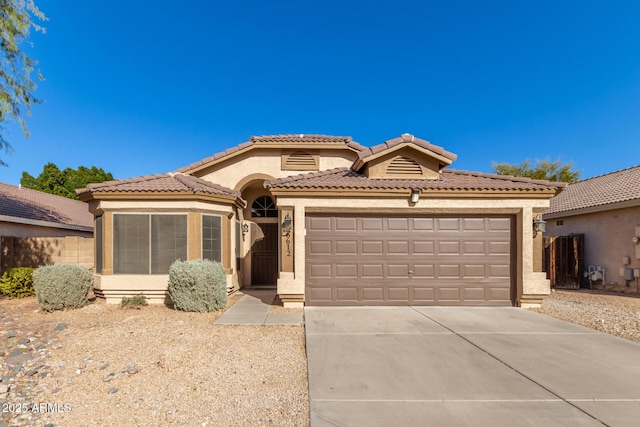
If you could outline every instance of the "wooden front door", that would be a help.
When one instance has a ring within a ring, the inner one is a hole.
[[[260,223],[259,225],[264,235],[264,238],[254,243],[252,249],[251,274],[252,278],[251,283],[253,286],[258,285],[276,285],[277,277],[277,259],[278,223]]]

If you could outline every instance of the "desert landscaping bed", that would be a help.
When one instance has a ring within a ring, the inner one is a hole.
[[[148,306],[138,310],[100,303],[94,303],[82,309],[50,313],[40,312],[34,298],[23,300],[0,300],[0,401],[3,410],[0,425],[64,426],[181,425],[217,426],[307,426],[309,421],[307,372],[303,326],[226,326],[212,324],[223,312],[201,313],[185,313],[162,306]],[[531,310],[628,339],[640,342],[640,298],[583,291],[553,291],[540,308]],[[269,310],[276,312],[287,311],[275,303]],[[241,296],[233,295],[228,307]]]
[[[632,296],[609,292],[581,290],[572,291],[566,290],[554,290],[543,302],[542,307],[530,310],[540,313],[633,341],[640,342],[640,299],[637,295]]]
[[[260,426],[303,426],[309,423],[307,372],[303,326],[226,326],[212,324],[223,312],[191,313],[176,311],[164,306],[148,306],[136,311],[98,302],[77,310],[49,313],[39,313],[35,298],[24,300],[0,300],[0,336],[2,355],[0,398],[4,409],[0,425],[111,426],[137,425]],[[239,295],[231,297],[229,307]]]

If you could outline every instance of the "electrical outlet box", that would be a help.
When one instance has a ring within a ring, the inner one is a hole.
[[[635,280],[634,277],[634,272],[632,268],[625,268],[624,274],[624,278],[625,280],[630,281]]]

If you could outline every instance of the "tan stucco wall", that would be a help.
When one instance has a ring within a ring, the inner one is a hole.
[[[0,221],[0,236],[21,237],[61,237],[68,236],[93,237],[93,231],[83,231],[60,228],[47,227],[35,225],[23,224]]]
[[[104,259],[103,272],[94,276],[94,287],[98,296],[104,298],[109,302],[119,302],[123,296],[130,296],[142,293],[149,298],[151,302],[163,303],[165,300],[168,283],[168,275],[137,275],[113,274],[113,215],[119,213],[149,213],[179,214],[186,215],[188,219],[187,223],[188,237],[188,259],[198,259],[202,257],[201,214],[221,216],[222,262],[227,272],[227,289],[232,290],[238,289],[238,279],[235,267],[235,245],[234,241],[235,225],[235,206],[198,201],[162,200],[104,200],[91,204],[92,211],[103,215],[104,227]]]
[[[232,189],[236,188],[238,183],[251,173],[258,173],[267,175],[278,178],[304,173],[309,173],[308,170],[295,171],[293,170],[282,171],[281,150],[269,149],[256,149],[232,158],[227,161],[215,165],[214,168],[206,169],[195,174],[196,176]],[[349,167],[352,163],[355,156],[353,153],[345,150],[319,150],[320,155],[319,170],[324,170],[339,167]]]
[[[278,282],[278,295],[305,295],[305,214],[310,211],[319,212],[382,212],[404,214],[505,214],[515,215],[515,242],[516,249],[515,262],[516,302],[524,306],[530,305],[522,302],[523,298],[539,300],[550,292],[550,286],[545,274],[534,270],[534,246],[532,224],[534,211],[548,207],[549,201],[545,199],[434,199],[421,198],[415,206],[410,206],[408,191],[407,198],[395,199],[361,198],[354,199],[279,197],[279,205],[292,207],[294,211],[294,272],[280,275]]]
[[[605,277],[607,284],[612,285],[612,281],[618,285],[624,286],[628,284],[635,289],[635,281],[627,283],[619,273],[620,268],[625,267],[622,262],[625,256],[630,257],[631,264],[626,268],[640,268],[640,260],[636,256],[637,245],[632,242],[635,232],[635,228],[640,225],[640,206],[590,213],[574,216],[560,216],[556,215],[552,218],[547,218],[546,236],[565,236],[571,234],[584,234],[584,265],[586,269],[591,265],[600,266],[606,270]],[[563,225],[558,225],[556,221],[562,221]]]

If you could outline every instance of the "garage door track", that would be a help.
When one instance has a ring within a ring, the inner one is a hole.
[[[640,344],[605,334],[518,308],[447,307],[306,307],[305,315],[312,427],[333,426],[636,426],[640,417]]]

